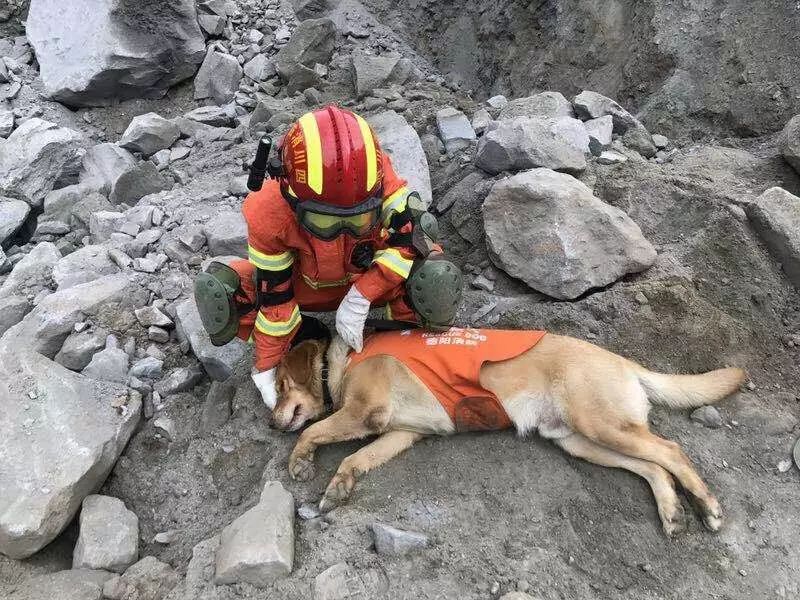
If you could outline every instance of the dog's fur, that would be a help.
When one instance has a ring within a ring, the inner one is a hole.
[[[600,465],[627,469],[646,479],[653,490],[664,531],[670,536],[682,528],[686,519],[672,479],[676,478],[697,507],[705,525],[715,532],[723,522],[720,506],[677,443],[663,439],[648,430],[649,400],[679,409],[714,403],[737,390],[746,377],[742,369],[726,368],[699,375],[668,375],[651,372],[631,361],[589,343],[548,333],[537,345],[512,360],[485,364],[480,371],[480,384],[498,397],[520,435],[536,430],[570,454]],[[425,436],[454,434],[453,422],[435,397],[407,367],[390,356],[371,357],[346,372],[348,349],[339,337],[330,342],[309,340],[296,346],[283,360],[276,371],[279,400],[271,416],[275,428],[297,431],[305,422],[325,417],[322,387],[323,353],[327,353],[330,386],[334,401],[334,413],[304,429],[288,461],[291,477],[304,480],[314,475],[314,452],[321,445],[378,435],[377,439],[342,461],[319,506],[326,511],[350,497],[357,479],[405,450]]]

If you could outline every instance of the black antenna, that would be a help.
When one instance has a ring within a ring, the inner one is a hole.
[[[247,184],[248,189],[254,192],[261,190],[267,171],[268,160],[272,144],[272,139],[267,136],[260,138],[255,158],[250,168]]]

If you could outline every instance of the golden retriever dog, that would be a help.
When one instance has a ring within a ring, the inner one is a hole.
[[[647,422],[650,402],[676,408],[689,408],[713,403],[735,392],[746,378],[743,369],[725,368],[697,375],[671,375],[652,372],[634,362],[585,341],[543,332],[538,342],[504,360],[487,360],[479,343],[471,346],[468,338],[481,339],[499,330],[455,329],[443,333],[385,332],[366,338],[365,353],[377,335],[383,349],[359,361],[340,339],[304,341],[291,350],[277,369],[278,401],[272,413],[272,425],[280,430],[297,431],[308,421],[317,421],[303,430],[290,456],[288,468],[293,479],[306,480],[313,476],[315,450],[323,445],[377,435],[373,441],[343,460],[319,503],[323,512],[337,506],[351,496],[357,479],[407,449],[426,435],[449,435],[458,431],[513,426],[521,436],[536,430],[573,456],[604,466],[626,469],[646,479],[652,489],[665,533],[670,537],[685,526],[685,514],[675,490],[675,478],[688,495],[708,529],[716,532],[722,525],[722,512],[718,502],[678,444],[651,433]],[[413,368],[393,355],[407,336],[416,336],[425,344],[432,337],[464,338],[449,356],[470,359],[476,371],[475,385],[502,407],[502,416],[489,409],[487,427],[480,427],[480,418],[459,422],[458,411],[455,417],[420,376],[420,368],[450,370],[450,365],[430,353],[430,363]],[[532,332],[503,332],[514,336]]]

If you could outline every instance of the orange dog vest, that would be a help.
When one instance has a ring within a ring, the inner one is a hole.
[[[438,400],[450,417],[457,431],[497,430],[511,427],[512,423],[498,398],[479,384],[480,367],[485,363],[504,361],[518,356],[536,345],[545,336],[545,331],[528,331],[452,328],[442,333],[418,330],[394,331],[375,334],[365,340],[363,352],[351,354],[348,369],[371,357],[382,355],[388,355],[400,361],[416,375]]]

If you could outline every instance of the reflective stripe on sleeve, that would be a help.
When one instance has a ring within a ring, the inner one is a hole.
[[[298,306],[295,306],[289,319],[285,321],[271,321],[266,318],[261,311],[259,312],[256,319],[255,326],[258,331],[264,334],[278,337],[288,335],[298,324],[301,320],[301,317]]]
[[[248,252],[249,261],[256,267],[263,270],[272,271],[281,271],[291,267],[294,261],[294,257],[292,253],[287,251],[277,254],[268,254],[261,252],[249,245]]]
[[[377,263],[384,266],[400,276],[404,279],[408,278],[411,268],[413,264],[413,260],[404,258],[398,250],[390,248],[389,249],[381,250],[375,253],[373,260],[373,264]]]

